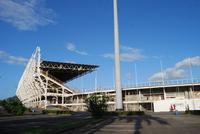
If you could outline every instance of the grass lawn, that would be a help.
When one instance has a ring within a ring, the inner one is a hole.
[[[55,125],[47,126],[41,126],[37,128],[31,128],[27,129],[23,132],[21,133],[24,134],[51,134],[64,132],[72,130],[78,128],[90,125],[93,125],[98,123],[104,120],[105,119],[96,119],[92,118],[88,118],[86,119],[76,119],[64,122],[65,123],[60,123]]]
[[[86,118],[76,118],[67,120],[64,122],[52,125],[39,126],[37,127],[28,128],[24,130],[23,130],[22,134],[43,134],[45,133],[50,134],[66,132],[75,131],[78,129],[84,129],[82,130],[92,127],[94,127],[95,124],[100,124],[102,123],[111,117],[115,116],[118,117],[125,117],[131,115],[144,115],[144,112],[107,112],[103,118],[94,118],[90,117]]]

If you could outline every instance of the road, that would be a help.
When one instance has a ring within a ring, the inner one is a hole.
[[[31,128],[36,129],[42,126],[47,128],[53,126],[57,124],[61,124],[67,121],[75,120],[78,119],[82,119],[90,117],[91,116],[87,113],[79,112],[81,113],[75,113],[70,116],[64,115],[41,115],[27,116],[9,117],[0,117],[0,134],[16,134],[21,133],[25,130]]]
[[[86,128],[80,128],[76,130],[69,132],[64,132],[64,134],[74,133],[87,134],[139,134],[191,134],[195,134],[200,133],[200,116],[188,115],[183,114],[178,116],[174,114],[170,113],[152,113],[148,114],[148,112],[146,115],[142,116],[138,116],[118,117],[112,117],[101,123],[97,124],[95,124]]]
[[[62,131],[62,134],[78,133],[83,134],[87,134],[91,133],[98,134],[150,134],[187,134],[200,133],[200,116],[186,115],[179,115],[177,116],[173,114],[163,113],[165,114],[155,113],[147,114],[143,116],[135,116],[121,117],[115,116],[106,118],[105,120],[96,124],[88,125],[68,131]],[[0,134],[14,133],[18,133],[23,132],[24,129],[31,128],[35,128],[43,126],[48,128],[56,124],[62,123],[73,120],[89,118],[90,116],[86,113],[77,113],[70,116],[48,116],[42,115],[44,116],[26,117],[22,117],[17,119],[5,118],[0,118]]]

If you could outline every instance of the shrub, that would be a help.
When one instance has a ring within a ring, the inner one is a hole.
[[[93,95],[89,97],[86,99],[86,102],[89,113],[90,111],[91,113],[94,118],[99,118],[103,116],[107,110],[107,106],[106,101],[107,103],[107,97],[106,97],[102,95],[102,96]]]
[[[17,97],[12,97],[10,98],[9,98],[5,100],[2,101],[1,104],[5,109],[7,112],[12,113],[13,113],[18,116],[21,115],[23,115],[26,110],[26,109]]]
[[[42,114],[57,114],[55,115],[64,114],[70,114],[71,112],[70,111],[62,110],[42,110]]]
[[[46,110],[42,110],[42,114],[47,114],[47,111]]]
[[[200,110],[186,110],[185,113],[187,114],[200,115]]]
[[[146,114],[142,111],[124,111],[118,112],[114,111],[112,112],[106,112],[106,115],[109,116],[127,116],[138,115],[142,115]]]
[[[0,100],[0,106],[3,106],[3,100]]]

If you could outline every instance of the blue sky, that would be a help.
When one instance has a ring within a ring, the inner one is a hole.
[[[41,46],[42,58],[48,60],[70,62],[89,64],[96,64],[100,66],[97,73],[98,87],[113,87],[113,70],[114,66],[113,57],[114,44],[113,29],[113,5],[112,0],[62,0],[58,1],[44,0],[0,0],[0,65],[1,69],[0,74],[0,98],[4,98],[15,95],[17,85],[25,67],[27,60],[37,46]],[[123,85],[135,82],[135,74],[134,70],[135,64],[137,69],[138,82],[156,81],[161,79],[160,66],[160,60],[162,61],[163,69],[163,73],[166,79],[184,79],[190,77],[189,68],[190,62],[192,65],[193,77],[199,78],[200,74],[200,55],[199,51],[200,45],[200,0],[118,0],[119,30],[120,34],[121,54],[121,73]],[[92,73],[69,83],[73,87],[89,89],[94,88],[94,83],[95,73]]]

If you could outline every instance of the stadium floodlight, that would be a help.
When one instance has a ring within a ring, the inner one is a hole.
[[[115,80],[116,96],[116,108],[117,112],[119,110],[123,110],[122,97],[121,83],[120,68],[120,58],[119,43],[119,39],[118,24],[118,20],[117,5],[117,0],[113,0],[114,12],[114,38],[115,54]]]

